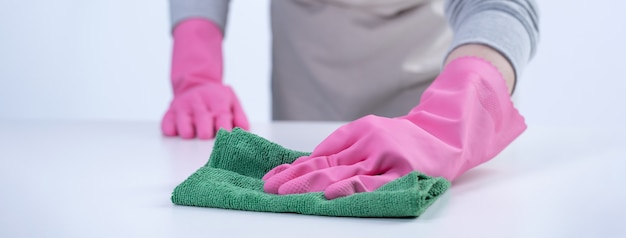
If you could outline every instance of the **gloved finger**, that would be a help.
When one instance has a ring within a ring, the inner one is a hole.
[[[264,188],[265,192],[277,194],[280,187],[281,186],[289,181],[309,173],[322,169],[330,167],[325,157],[317,157],[312,159],[311,159],[306,163],[295,165],[287,165],[277,168],[278,172],[272,172],[273,175],[268,175],[264,176],[265,181]]]
[[[292,166],[300,164],[305,163],[310,160],[315,159],[319,159],[321,157],[326,157],[324,156],[319,156],[315,157],[311,156],[302,156],[295,160],[291,163]]]
[[[239,127],[245,130],[249,130],[250,126],[249,127],[249,122],[240,103],[240,102],[232,90],[232,89],[228,88],[231,90],[232,100],[233,100],[232,105],[233,123],[235,127]]]
[[[297,165],[303,163],[308,163],[308,160],[315,158],[325,158],[330,167],[334,166],[345,165],[349,165],[357,163],[365,159],[369,156],[368,150],[363,149],[361,143],[357,142],[354,144],[352,144],[334,154],[326,155],[327,154],[316,156],[318,157],[309,156],[312,158],[299,159],[293,162],[292,165]]]
[[[193,120],[196,134],[199,139],[211,139],[215,136],[214,125],[214,119],[212,114],[203,105],[198,103],[193,106]]]
[[[296,162],[302,163],[315,158],[317,157],[303,156],[302,156],[300,157],[290,164],[283,164],[275,167],[271,170],[266,173],[263,177],[262,180],[266,180],[275,175],[279,173],[296,165]]]
[[[233,120],[229,102],[224,100],[213,100],[210,98],[205,98],[204,101],[208,103],[207,106],[209,110],[214,116],[214,127],[215,131],[219,131],[219,129],[223,129],[231,131],[233,127]],[[208,97],[208,95],[203,95],[204,97]]]
[[[364,152],[357,150],[353,147],[351,147],[334,155],[313,157],[311,156],[304,156],[299,158],[290,165],[286,165],[276,169],[277,171],[272,172],[270,175],[263,176],[266,182],[264,187],[266,192],[271,193],[277,193],[280,186],[288,181],[292,180],[303,175],[316,171],[336,166],[351,165],[361,162],[366,158]]]
[[[282,195],[287,194],[294,194],[312,192],[317,192],[326,190],[330,185],[357,175],[374,175],[371,164],[372,162],[366,160],[352,165],[336,166],[324,169],[316,170],[288,180],[283,182],[279,187],[277,193]]]
[[[161,126],[162,133],[166,136],[176,136],[177,134],[175,121],[175,117],[173,111],[174,110],[167,110],[162,119]]]
[[[217,131],[220,129],[224,129],[228,131],[231,131],[233,128],[233,123],[232,119],[233,119],[232,115],[229,113],[223,113],[215,115],[215,131]]]
[[[328,200],[351,195],[355,193],[365,192],[369,192],[373,191],[397,178],[392,175],[382,174],[384,175],[356,175],[346,179],[338,181],[328,186],[324,191],[324,195]]]
[[[264,177],[266,182],[264,187],[266,192],[273,193],[277,193],[280,187],[284,184],[301,176],[303,176],[313,172],[337,166],[352,165],[361,162],[364,158],[349,158],[350,152],[351,151],[344,151],[336,155],[315,157],[302,157],[298,160],[305,161],[298,164],[285,165],[277,169],[270,175]],[[336,163],[331,161],[340,161],[333,157],[341,157],[348,158],[340,163]]]
[[[181,138],[188,139],[192,139],[195,137],[193,125],[193,121],[191,116],[190,113],[182,112],[177,112],[175,118],[176,116],[176,126],[178,134]]]
[[[266,181],[266,180],[279,173],[283,171],[292,167],[292,165],[290,164],[282,164],[280,165],[275,167],[266,173],[262,178],[262,180]]]

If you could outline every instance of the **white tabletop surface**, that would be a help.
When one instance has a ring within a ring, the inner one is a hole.
[[[208,160],[213,141],[189,141],[160,137],[157,123],[139,122],[28,122],[2,121],[0,127],[0,237],[318,237],[626,237],[626,198],[624,172],[626,165],[626,129],[592,128],[545,128],[532,126],[506,150],[490,162],[467,173],[456,181],[450,189],[418,219],[379,219],[343,218],[251,212],[172,205],[170,198],[173,188]],[[253,125],[254,132],[289,148],[308,151],[340,124],[334,123],[275,123]]]

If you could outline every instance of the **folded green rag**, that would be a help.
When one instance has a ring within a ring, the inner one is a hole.
[[[388,183],[373,192],[358,193],[345,197],[329,200],[324,197],[322,192],[286,195],[269,194],[264,192],[262,176],[273,168],[281,164],[290,163],[299,157],[310,154],[287,149],[253,134],[237,128],[230,132],[221,129],[217,135],[212,154],[207,164],[198,170],[174,189],[171,199],[173,203],[181,205],[220,208],[252,211],[294,213],[314,215],[364,217],[417,217],[450,187],[450,183],[442,178],[433,178],[418,172],[414,172]]]

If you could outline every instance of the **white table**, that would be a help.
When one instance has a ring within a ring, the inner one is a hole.
[[[544,128],[531,125],[525,134],[494,160],[469,172],[456,181],[447,193],[417,219],[381,219],[341,218],[252,212],[179,206],[173,205],[169,200],[172,189],[207,161],[212,148],[212,141],[188,141],[161,137],[157,123],[139,122],[20,122],[2,121],[0,128],[0,237],[282,237],[564,237],[626,237],[626,196],[623,172],[626,167],[626,128]],[[254,125],[252,131],[289,148],[309,151],[340,124],[334,123],[275,123]]]

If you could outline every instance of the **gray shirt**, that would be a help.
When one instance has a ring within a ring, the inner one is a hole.
[[[529,0],[314,0],[272,0],[272,112],[274,120],[352,120],[368,114],[393,117],[402,115],[418,104],[421,94],[438,74],[445,55],[457,47],[469,43],[486,44],[502,53],[511,63],[518,77],[534,53],[538,37],[538,22],[535,2]],[[186,18],[199,17],[211,20],[223,29],[226,24],[229,0],[171,0],[171,14],[173,26]]]
[[[539,36],[539,22],[537,5],[534,0],[447,0],[445,6],[445,12],[453,32],[453,39],[449,51],[461,45],[469,43],[480,43],[488,45],[494,48],[504,55],[512,64],[517,76],[521,73],[528,62],[535,53]],[[227,23],[228,7],[230,0],[170,0],[170,14],[172,26],[187,18],[196,17],[201,17],[211,20],[223,29]]]

